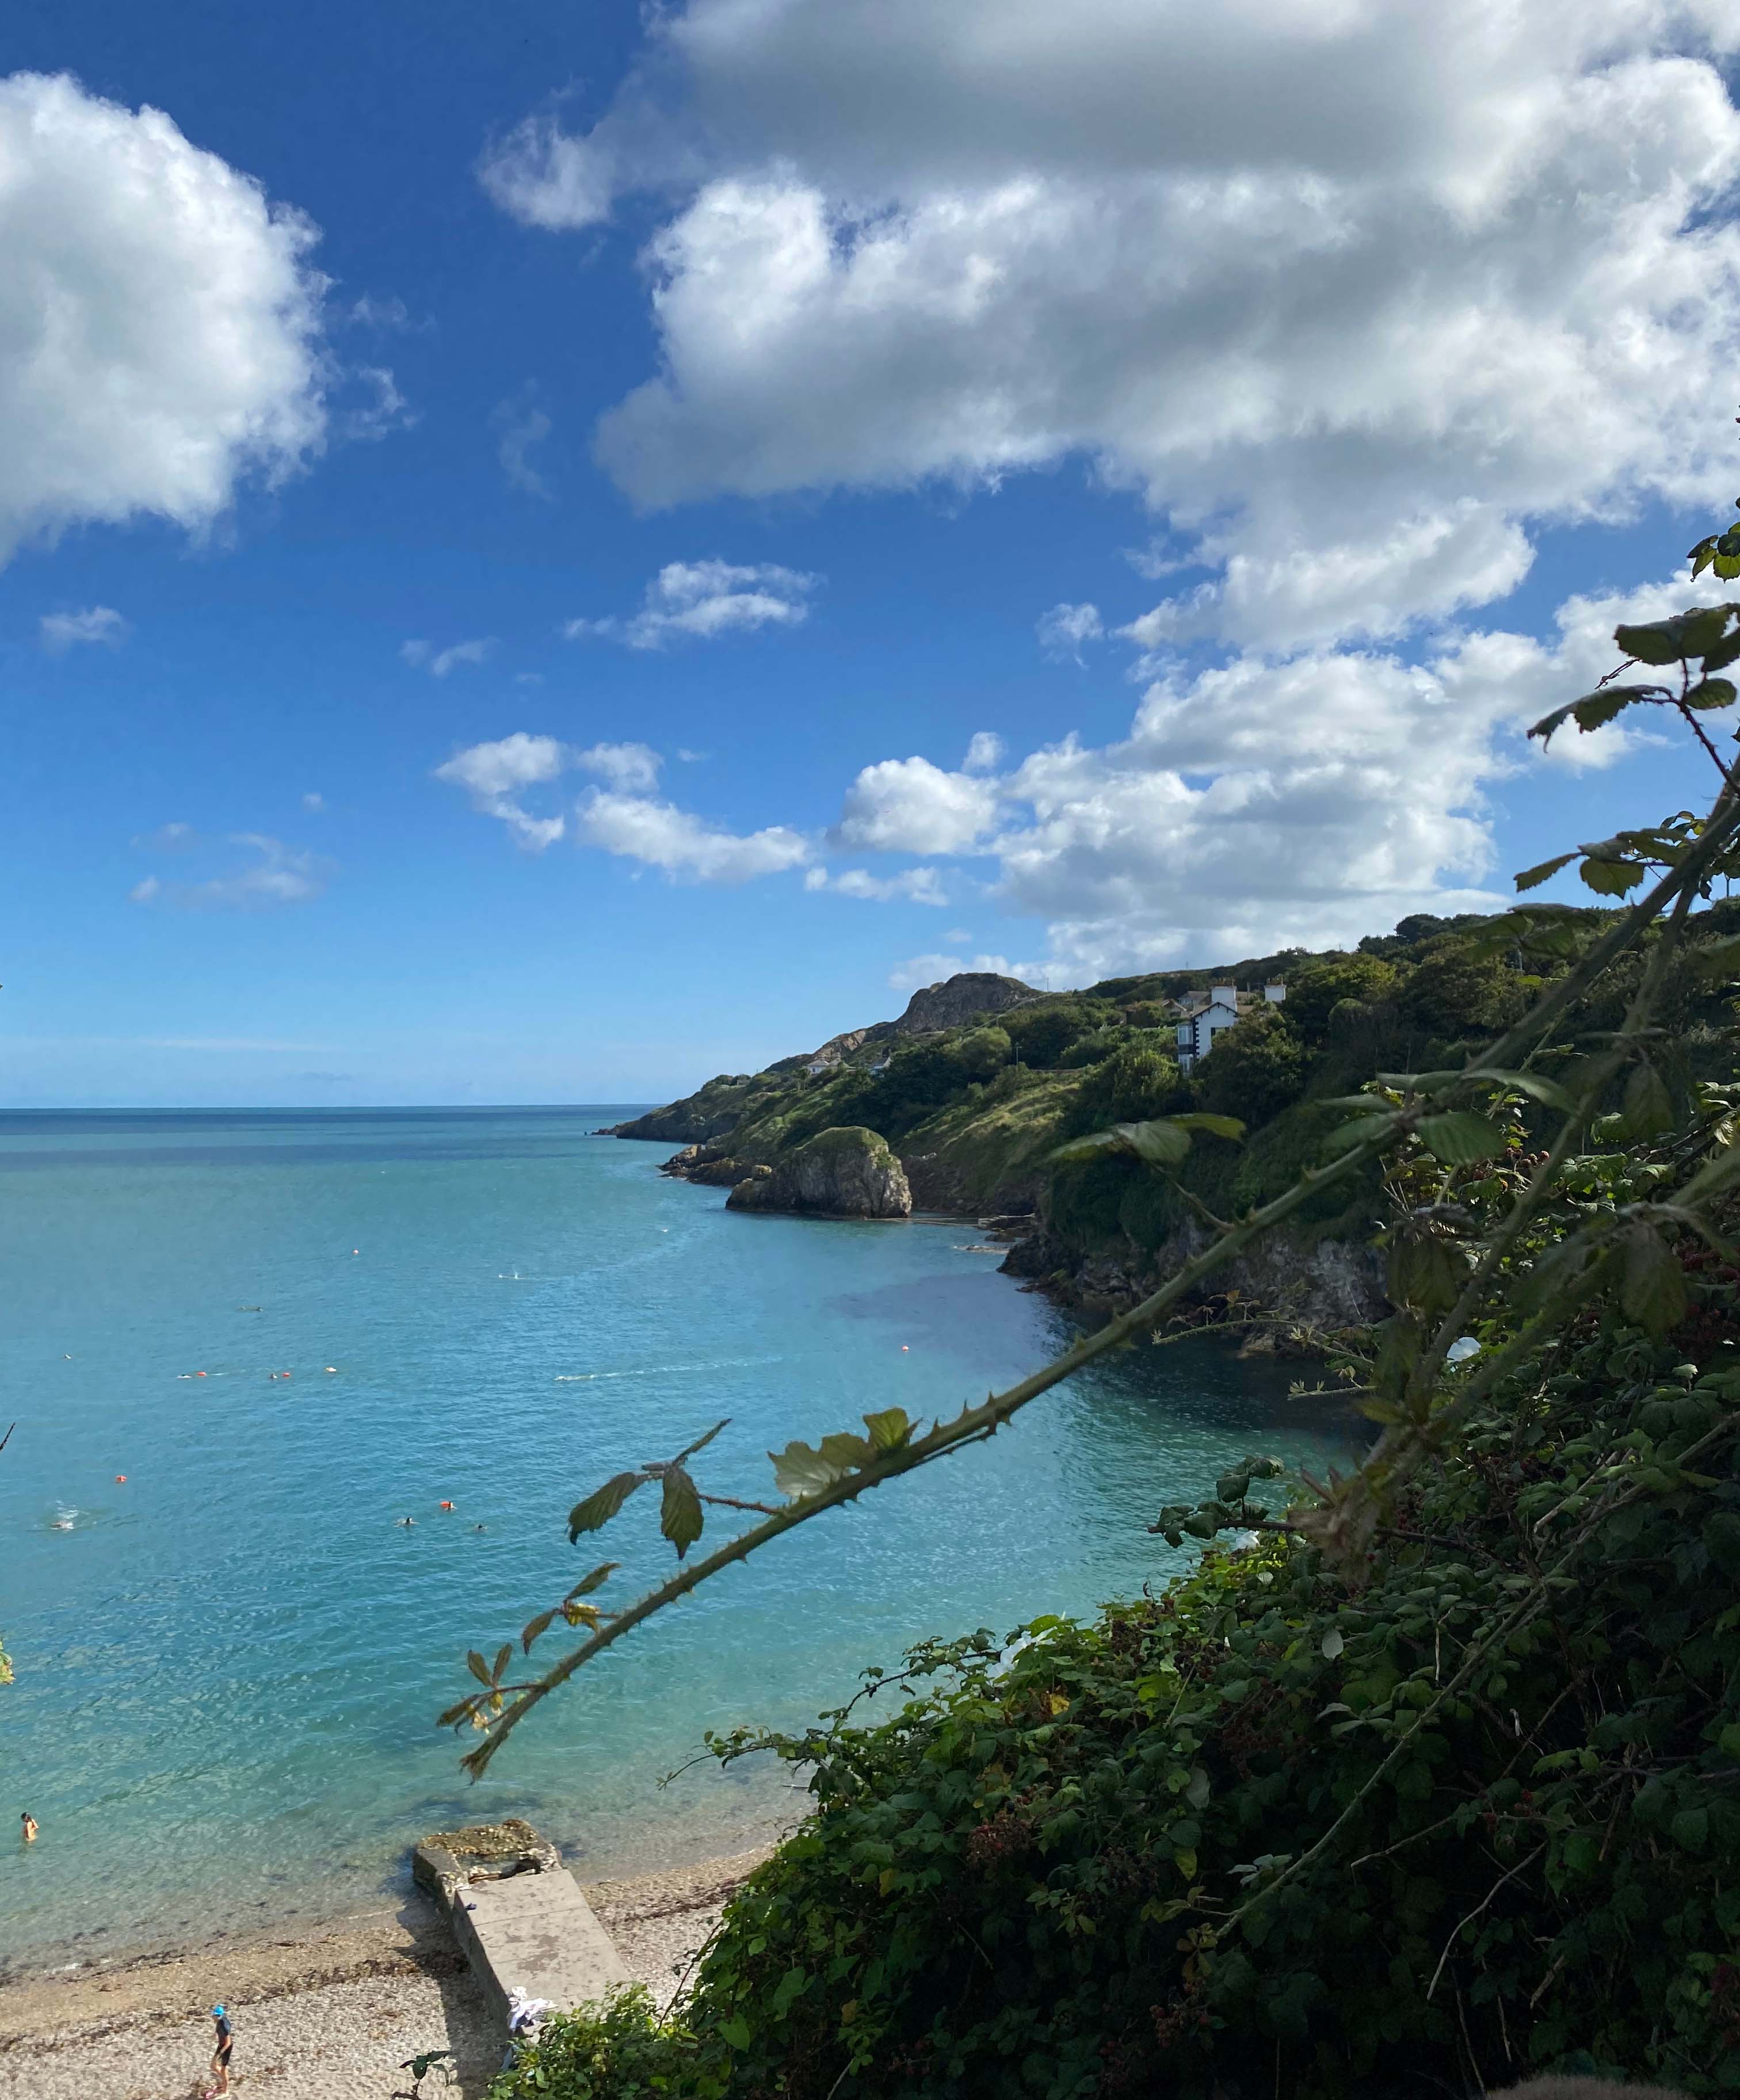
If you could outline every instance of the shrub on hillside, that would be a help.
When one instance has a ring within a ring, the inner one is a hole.
[[[1071,1044],[1115,1019],[1116,1009],[1105,1001],[1075,999],[1046,1002],[1005,1015],[1002,1024],[1009,1035],[1014,1056],[1027,1065],[1043,1069],[1056,1065]]]
[[[1089,1132],[1114,1123],[1138,1122],[1164,1114],[1181,1105],[1184,1100],[1177,1065],[1169,1053],[1164,1037],[1140,1032],[1128,1036],[1095,1065],[1080,1085],[1062,1127],[1066,1136]]]
[[[1276,1008],[1261,1006],[1221,1034],[1212,1048],[1193,1074],[1193,1092],[1199,1107],[1216,1114],[1233,1116],[1252,1127],[1265,1122],[1299,1098],[1305,1084],[1305,1053],[1297,1035]]]
[[[680,2028],[566,2027],[495,2091],[495,2100],[610,2100],[652,2089],[707,2100],[936,2100],[968,2091],[996,2100],[1166,2092],[1184,2100],[1326,2100],[1513,2076],[1522,2065],[1664,2079],[1702,2094],[1740,2085],[1740,1397],[1734,1272],[1708,1265],[1689,1277],[1691,1318],[1661,1342],[1610,1316],[1591,1322],[1575,1345],[1523,1365],[1440,1460],[1402,1489],[1354,1573],[1296,1537],[1220,1553],[1159,1597],[1113,1606],[1093,1626],[1036,1621],[1018,1649],[985,1632],[913,1652],[904,1705],[878,1723],[846,1709],[804,1736],[766,1741],[811,1771],[811,1818],[731,1902]],[[1234,1467],[1200,1515],[1161,1512],[1169,1533],[1259,1521],[1259,1466]],[[616,2083],[598,2067],[615,2049],[631,2068]],[[558,2066],[581,2056],[587,2085]]]
[[[1288,981],[1285,1008],[1287,1019],[1309,1047],[1315,1048],[1326,1040],[1331,1012],[1339,1002],[1351,999],[1371,1004],[1384,999],[1399,982],[1395,967],[1374,955],[1328,955],[1305,963]]]

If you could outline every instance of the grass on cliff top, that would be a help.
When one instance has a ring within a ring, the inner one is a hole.
[[[1062,1118],[1084,1075],[1078,1070],[1030,1075],[1021,1090],[999,1099],[999,1083],[978,1089],[936,1113],[909,1132],[899,1148],[904,1158],[941,1154],[948,1169],[959,1176],[961,1199],[973,1208],[987,1207],[1000,1192],[1027,1175],[1039,1178],[1044,1154],[1056,1141]]]

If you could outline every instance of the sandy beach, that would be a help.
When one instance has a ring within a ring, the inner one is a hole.
[[[445,1925],[420,1895],[398,1908],[351,1917],[309,1937],[232,1939],[192,1952],[120,1961],[75,1975],[53,1975],[0,1987],[0,2094],[63,2100],[183,2100],[204,2089],[211,2043],[210,2005],[222,2000],[236,2023],[233,2089],[265,2100],[326,2100],[342,2093],[386,2100],[411,2085],[401,2067],[413,2054],[445,2048],[453,2053],[457,2077],[444,2088],[434,2076],[423,2082],[428,2100],[478,2100],[501,2061],[501,2041]],[[634,1976],[669,2003],[730,1892],[766,1854],[758,1850],[632,1879],[587,1884],[585,1891]]]

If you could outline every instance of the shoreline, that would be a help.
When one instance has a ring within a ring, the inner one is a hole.
[[[51,1970],[0,1984],[0,2093],[28,2093],[42,2100],[76,2093],[95,2100],[152,2100],[186,2093],[210,2052],[210,2005],[224,2001],[237,2015],[237,2081],[288,2100],[337,2090],[337,2082],[390,2070],[420,2049],[445,2046],[454,2051],[462,2095],[480,2094],[500,2061],[501,2041],[444,1917],[420,1891],[405,1902],[296,1934],[251,1931],[180,1949],[140,1952],[71,1974]],[[581,1884],[635,1981],[646,1983],[662,2005],[671,2001],[729,1895],[770,1853],[766,1846],[643,1874]]]

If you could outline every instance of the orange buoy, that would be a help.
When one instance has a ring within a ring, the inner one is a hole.
[[[201,1370],[193,1374],[197,1377],[201,1378],[205,1378],[208,1374],[205,1370]]]
[[[908,1352],[910,1345],[902,1345],[902,1352]]]
[[[439,1509],[450,1511],[453,1510],[454,1505],[451,1500],[443,1500],[439,1503]]]
[[[116,1484],[126,1484],[128,1476],[124,1474],[117,1474],[115,1477]]]

